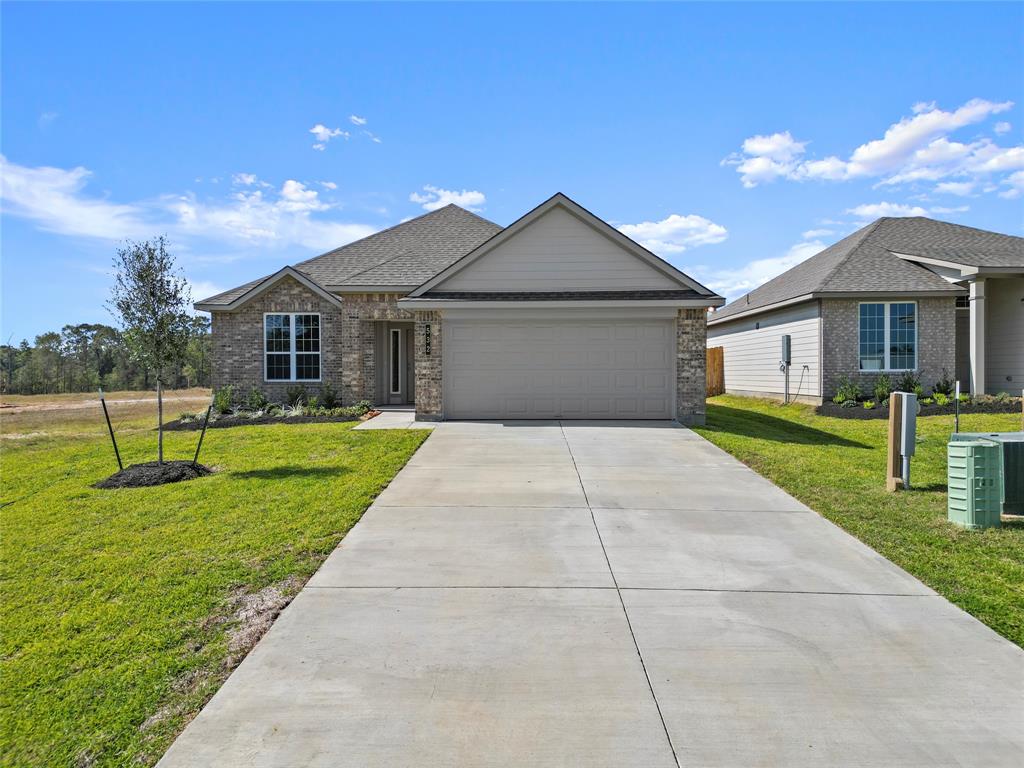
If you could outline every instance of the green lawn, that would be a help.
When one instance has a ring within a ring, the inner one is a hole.
[[[48,432],[39,413],[4,419],[0,483],[3,547],[0,571],[2,598],[0,764],[7,766],[130,766],[154,764],[189,718],[200,709],[252,644],[239,610],[261,606],[251,595],[291,597],[314,571],[426,437],[423,431],[351,431],[352,424],[271,425],[214,430],[207,434],[201,461],[218,469],[214,476],[158,488],[100,491],[89,486],[117,468],[94,409],[83,415],[56,414]],[[155,459],[155,436],[134,406],[121,420],[125,463]],[[167,458],[190,458],[198,433],[167,433]]]
[[[697,431],[900,566],[1016,644],[1024,646],[1024,522],[1004,522],[1003,528],[969,532],[946,521],[945,447],[953,427],[953,416],[936,416],[918,419],[918,449],[912,462],[911,491],[892,494],[885,492],[886,420],[861,421],[815,416],[811,407],[722,395],[708,401],[708,424]],[[1017,415],[962,415],[961,431],[1012,431],[1021,429],[1021,416]]]

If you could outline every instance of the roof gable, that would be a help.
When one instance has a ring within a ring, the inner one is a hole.
[[[290,266],[287,266],[270,276],[247,284],[194,304],[195,308],[202,311],[231,311],[238,308],[259,295],[282,280],[289,277],[295,280],[308,289],[335,306],[341,308],[341,301],[339,297],[331,293],[301,272]]]
[[[621,290],[656,291],[686,289],[714,298],[712,292],[627,237],[565,196],[558,193],[412,292],[410,297],[428,297],[437,292],[548,292]]]

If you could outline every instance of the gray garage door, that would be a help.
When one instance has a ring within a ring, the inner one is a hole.
[[[673,320],[645,319],[528,321],[444,320],[443,356],[444,404],[446,418],[519,418],[670,419],[674,394],[675,332]]]

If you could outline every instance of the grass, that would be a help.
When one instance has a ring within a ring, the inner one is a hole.
[[[421,431],[351,431],[352,423],[252,426],[208,432],[201,461],[218,469],[211,477],[156,488],[100,491],[89,486],[117,469],[99,412],[93,408],[0,413],[0,447],[3,549],[0,564],[0,596],[2,600],[0,762],[3,766],[129,766],[154,764],[186,722],[201,708],[255,639],[243,608],[261,604],[253,595],[277,597],[276,609],[299,589],[426,437]],[[113,405],[125,464],[155,459],[154,403]],[[167,458],[190,458],[198,434],[176,431],[165,435]]]
[[[708,424],[697,431],[898,565],[1017,645],[1024,647],[1024,521],[1003,522],[1003,528],[969,532],[946,520],[946,444],[954,426],[952,415],[918,418],[918,444],[912,464],[911,491],[892,494],[885,491],[886,420],[854,420],[816,416],[811,407],[722,395],[708,401]],[[1021,429],[1020,414],[969,414],[961,417],[961,431],[1013,431]]]

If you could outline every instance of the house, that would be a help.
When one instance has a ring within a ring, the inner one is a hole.
[[[790,336],[789,392],[792,398],[818,403],[833,396],[841,377],[849,377],[869,393],[882,372],[895,379],[909,370],[927,391],[944,377],[960,380],[963,391],[979,393],[1018,392],[1024,387],[1024,238],[919,217],[897,218],[885,217],[861,229],[710,315],[707,345],[724,347],[726,392],[781,398],[785,390],[785,374],[780,366],[782,336]]]
[[[703,423],[705,408],[705,345],[707,309],[725,303],[723,299],[559,193],[504,229],[453,204],[197,303],[195,308],[212,313],[213,387],[232,386],[241,396],[256,387],[272,399],[283,400],[289,388],[304,386],[310,395],[329,384],[345,403],[414,404],[418,420],[497,418],[677,419],[684,424]]]

